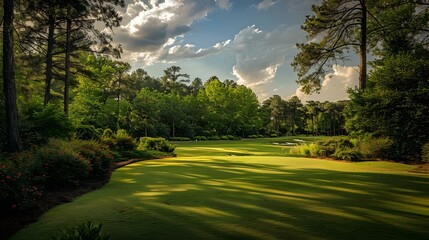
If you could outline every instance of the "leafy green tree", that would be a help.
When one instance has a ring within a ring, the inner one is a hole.
[[[268,99],[263,102],[263,105],[268,107],[270,111],[270,118],[274,127],[275,132],[279,135],[280,133],[280,128],[281,120],[284,119],[285,113],[285,107],[286,107],[283,99],[278,95],[274,95]]]
[[[312,131],[310,131],[313,135],[317,135],[318,133],[317,128],[314,127],[317,126],[317,118],[319,110],[318,105],[319,105],[317,102],[313,101],[307,101],[307,103],[305,106],[306,111],[306,115],[310,118],[311,126],[309,129]]]
[[[161,99],[160,115],[164,122],[170,126],[170,137],[176,137],[176,129],[184,125],[186,121],[185,119],[186,117],[183,106],[183,99],[180,95],[172,93],[167,94],[163,94]]]
[[[161,81],[162,84],[164,88],[167,92],[171,92],[178,93],[184,96],[187,92],[187,86],[183,83],[187,83],[191,80],[189,80],[189,75],[187,74],[180,73],[181,69],[180,67],[176,66],[172,66],[164,70],[164,76],[162,76]]]
[[[206,119],[208,126],[207,130],[215,134],[225,133],[229,126],[230,117],[228,119],[229,113],[229,109],[230,92],[228,91],[228,87],[216,78],[210,81],[206,81],[203,90],[202,88],[197,97],[198,97],[200,103],[204,105],[205,111],[204,118]]]
[[[193,96],[196,96],[201,88],[203,88],[203,84],[201,78],[198,78],[198,77],[194,79],[191,84],[190,89],[191,87],[191,92]]]
[[[135,137],[148,136],[155,136],[156,134],[155,128],[156,124],[159,120],[161,103],[160,102],[161,94],[157,92],[151,90],[147,88],[142,88],[137,94],[131,105],[130,124],[131,132]]]
[[[291,119],[292,135],[295,135],[295,132],[296,126],[295,126],[297,119],[299,116],[301,112],[301,109],[303,106],[300,99],[296,96],[294,96],[289,99],[288,104],[290,108],[291,112]]]
[[[99,128],[106,128],[117,129],[118,121],[127,116],[120,116],[121,113],[126,113],[126,105],[129,103],[123,99],[123,91],[124,83],[128,77],[126,73],[129,68],[129,64],[119,62],[111,59],[105,56],[98,56],[91,54],[82,54],[81,59],[85,66],[84,72],[87,74],[78,76],[79,85],[73,92],[75,95],[70,107],[70,114],[76,123],[88,125],[93,125]]]
[[[232,117],[232,130],[235,135],[242,135],[244,138],[245,132],[256,133],[262,126],[262,122],[258,114],[259,110],[259,103],[257,97],[254,92],[250,89],[242,85],[238,85],[233,87],[229,84],[226,85],[231,86],[228,90],[232,92],[231,100],[233,101],[230,104],[235,107],[233,116]]]
[[[428,52],[425,54],[402,53],[384,58],[382,65],[376,67],[372,72],[369,79],[370,90],[363,92],[351,92],[351,99],[350,103],[347,107],[347,130],[352,134],[358,136],[369,134],[375,137],[389,137],[393,142],[390,152],[390,157],[397,159],[418,159],[423,145],[429,140],[429,132],[425,130],[429,124],[429,109],[428,105],[429,99],[429,65]]]

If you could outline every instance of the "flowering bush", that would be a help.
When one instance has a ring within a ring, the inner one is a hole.
[[[36,154],[38,163],[38,168],[35,172],[40,176],[44,176],[46,181],[45,184],[47,188],[62,188],[60,187],[73,188],[79,186],[80,181],[88,177],[90,168],[89,161],[76,152],[72,149],[58,148],[50,141],[47,145],[39,149]]]
[[[84,158],[88,160],[90,165],[90,169],[89,178],[96,178],[105,177],[108,173],[110,169],[111,164],[114,159],[113,155],[107,147],[100,144],[94,141],[85,141],[82,140],[78,141],[73,141],[73,149],[77,152]]]
[[[11,159],[0,158],[0,211],[4,211],[18,209],[25,209],[31,207],[33,202],[42,195],[40,188],[33,180],[32,176],[28,162],[24,161]]]

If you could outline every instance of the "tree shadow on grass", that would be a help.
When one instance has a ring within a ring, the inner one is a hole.
[[[84,196],[68,206],[63,206],[55,212],[44,217],[38,222],[16,235],[16,239],[23,239],[38,231],[41,235],[52,236],[52,229],[59,229],[66,223],[91,219],[102,220],[106,231],[112,234],[112,239],[429,239],[427,224],[429,220],[429,177],[420,175],[405,175],[370,172],[346,172],[321,169],[289,169],[269,164],[250,164],[219,159],[199,162],[168,159],[165,163],[153,161],[125,167],[116,171],[109,184],[104,188]],[[44,224],[50,224],[51,229],[43,230]]]

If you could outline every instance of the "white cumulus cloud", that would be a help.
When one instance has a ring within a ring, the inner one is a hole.
[[[348,98],[347,89],[351,88],[353,89],[358,86],[358,80],[359,74],[356,67],[350,67],[337,65],[333,65],[333,73],[327,75],[323,81],[321,90],[319,94],[315,93],[311,95],[304,94],[298,87],[295,94],[303,102],[312,100],[317,101],[331,101],[333,102],[341,100],[346,100],[350,98]]]
[[[303,37],[302,34],[296,32],[296,27],[284,28],[281,27],[271,32],[264,32],[253,25],[241,30],[232,41],[230,48],[236,55],[236,63],[233,67],[233,74],[239,79],[238,83],[249,87],[262,99],[267,98],[270,91],[270,84],[276,76],[279,67],[283,65],[287,58],[291,58],[295,53],[294,45],[300,37]]]
[[[231,7],[230,0],[201,0],[197,1],[193,0],[135,0],[128,3],[126,10],[120,15],[123,17],[122,26],[115,30],[114,40],[122,45],[124,51],[123,60],[132,60],[137,57],[151,60],[152,63],[165,52],[165,48],[171,46],[171,42],[176,40],[188,32],[189,32],[194,21],[204,19],[208,14],[216,9],[227,9]]]
[[[258,10],[265,10],[271,7],[278,2],[275,0],[263,0],[263,1],[259,3],[256,7]]]

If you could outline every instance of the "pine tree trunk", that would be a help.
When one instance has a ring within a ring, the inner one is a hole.
[[[18,114],[16,100],[16,89],[14,77],[14,71],[13,67],[14,63],[13,52],[13,34],[14,0],[5,0],[3,6],[4,10],[3,23],[3,84],[4,84],[3,88],[5,99],[6,117],[7,145],[7,150],[10,152],[17,152],[21,150],[20,140],[19,135],[18,118]]]
[[[70,37],[71,33],[71,24],[70,11],[70,7],[67,8],[68,15],[66,23],[66,50],[65,69],[64,90],[64,111],[65,115],[68,115],[69,103],[69,91],[70,71],[70,65],[71,45],[71,41]]]
[[[172,125],[172,136],[174,139],[175,135],[175,123],[173,120]]]
[[[311,116],[312,129],[311,127],[312,131],[312,135],[314,136],[315,135],[314,124],[314,116]]]
[[[120,115],[120,97],[121,81],[121,77],[123,76],[120,76],[118,80],[118,84],[117,97],[117,108],[116,112],[117,111],[116,115],[117,119],[116,118],[117,122],[117,129],[120,129],[119,119]]]
[[[295,119],[296,115],[295,117],[296,113],[296,111],[294,108],[292,119],[292,134],[294,137],[295,133]]]
[[[45,58],[46,63],[45,72],[45,86],[44,103],[45,107],[50,101],[50,94],[51,86],[53,75],[52,76],[53,61],[54,39],[54,33],[55,21],[54,17],[51,12],[49,16],[48,38],[47,46],[47,50]]]
[[[362,10],[361,29],[361,33],[360,54],[360,68],[359,85],[359,89],[363,90],[366,88],[367,72],[367,11],[366,4],[365,0],[362,0],[361,2]]]

